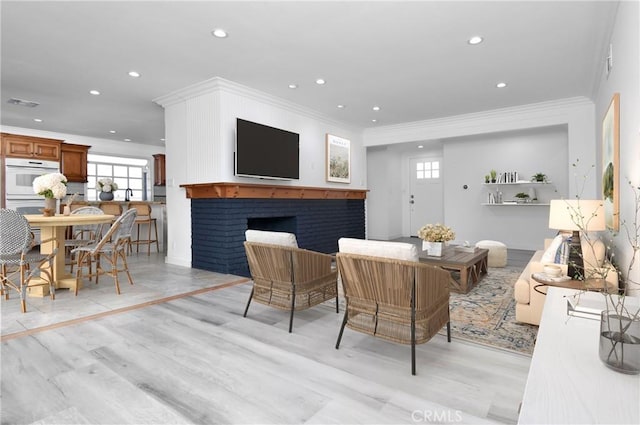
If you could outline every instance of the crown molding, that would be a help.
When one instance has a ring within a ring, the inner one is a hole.
[[[462,136],[528,128],[539,127],[569,123],[574,112],[586,108],[594,109],[594,103],[586,97],[569,98],[524,105],[515,107],[503,108],[428,120],[417,121],[394,125],[365,129],[363,138],[364,146],[372,146],[421,140],[427,140]]]
[[[196,97],[211,93],[229,93],[253,100],[274,107],[287,110],[309,118],[342,128],[354,132],[362,132],[363,128],[354,126],[331,118],[314,110],[286,100],[249,87],[234,82],[220,77],[216,77],[203,81],[165,95],[153,99],[153,102],[165,108],[172,105],[183,102]]]

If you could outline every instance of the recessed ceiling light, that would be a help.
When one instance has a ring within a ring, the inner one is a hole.
[[[290,84],[287,86],[291,89],[295,89],[298,88],[298,85],[296,84]]]
[[[316,80],[316,84],[321,85],[323,85],[327,82],[324,79],[320,78]]]
[[[91,90],[88,92],[92,95],[100,95],[100,92],[97,90]]]
[[[496,87],[499,88],[505,88],[507,85],[508,84],[504,82],[500,82],[496,84]]]
[[[124,140],[125,142],[129,142],[132,140],[128,138],[125,138]]]
[[[372,109],[375,111],[379,111],[380,109],[380,107],[378,106],[374,106]]]
[[[472,45],[476,45],[481,43],[483,42],[483,38],[479,36],[472,36],[468,41],[468,43]]]
[[[114,130],[110,130],[109,133],[114,134],[117,132]]]
[[[423,149],[425,147],[422,145],[418,145],[419,150],[420,149]]]
[[[38,122],[39,122],[39,123],[43,121],[43,120],[38,118],[34,118],[33,121]]]
[[[345,107],[345,105],[341,104],[337,105],[337,108],[342,109],[346,108]]]
[[[377,119],[372,119],[371,121],[374,123],[378,122],[377,121]]]
[[[141,76],[141,74],[136,71],[131,71],[127,74],[132,77],[137,78]]]
[[[165,138],[161,138],[160,140],[164,142],[165,142]]]
[[[218,38],[225,38],[229,35],[228,34],[224,29],[216,29],[212,31],[212,35]]]

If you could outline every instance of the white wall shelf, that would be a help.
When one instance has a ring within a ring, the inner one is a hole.
[[[503,186],[522,185],[548,185],[553,183],[551,181],[543,182],[533,182],[521,181],[523,182],[503,183],[483,183],[484,186]]]
[[[549,203],[545,203],[532,202],[528,203],[483,203],[480,205],[487,206],[548,206],[551,204]]]

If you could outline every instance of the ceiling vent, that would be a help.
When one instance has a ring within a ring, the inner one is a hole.
[[[7,102],[10,104],[21,106],[29,107],[31,108],[35,107],[39,105],[39,103],[15,98],[10,98]]]

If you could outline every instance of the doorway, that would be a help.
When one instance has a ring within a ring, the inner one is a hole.
[[[424,157],[415,157],[409,158],[409,236],[417,236],[418,230],[427,223],[444,223],[442,171],[442,157],[426,156]]]

